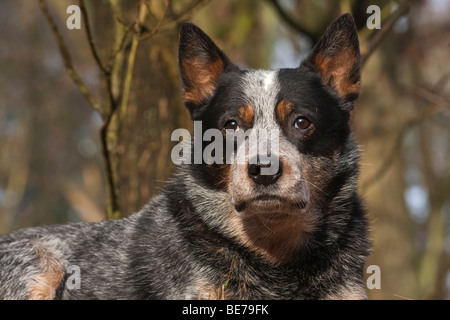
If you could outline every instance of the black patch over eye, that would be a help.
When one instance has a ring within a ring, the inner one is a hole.
[[[294,128],[302,130],[306,130],[310,128],[312,125],[311,121],[308,119],[304,117],[298,117],[294,122]]]
[[[239,126],[237,122],[238,121],[232,120],[228,120],[224,125],[224,129],[229,130],[227,129],[232,130],[236,131],[239,130]]]

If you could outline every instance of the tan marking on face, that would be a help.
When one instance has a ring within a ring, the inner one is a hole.
[[[197,104],[201,104],[206,97],[213,94],[216,87],[219,76],[223,72],[225,65],[223,60],[219,58],[211,62],[206,62],[202,59],[196,58],[181,61],[184,74],[188,81],[188,86],[183,89],[183,97],[186,102]]]
[[[276,111],[279,119],[281,123],[285,122],[285,121],[292,111],[294,110],[295,106],[292,102],[284,100],[280,101],[282,102],[279,102],[276,108]]]
[[[351,78],[351,71],[355,63],[356,53],[351,49],[348,48],[341,51],[338,56],[328,57],[320,53],[315,57],[315,63],[322,76],[322,81],[326,84],[336,89],[339,95],[343,98],[353,94],[358,94],[360,89],[360,81],[353,82]]]
[[[238,109],[239,116],[244,123],[248,126],[251,126],[254,116],[254,109],[249,105],[244,105]]]
[[[41,272],[34,277],[29,288],[29,300],[53,300],[55,297],[57,288],[58,288],[63,278],[65,271],[65,262],[59,252],[56,251],[52,248],[46,247],[46,243],[38,243],[39,239],[35,246],[35,252],[38,258],[38,265],[40,268]]]

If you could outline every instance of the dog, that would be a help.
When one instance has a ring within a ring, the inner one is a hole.
[[[353,18],[350,14],[343,14],[331,24],[307,57],[297,68],[273,70],[244,70],[234,64],[204,32],[191,23],[182,23],[179,44],[179,65],[182,87],[181,93],[192,120],[202,122],[202,134],[211,129],[222,134],[224,146],[229,139],[227,133],[278,129],[277,149],[270,150],[271,161],[277,160],[276,168],[268,173],[263,171],[270,166],[255,150],[248,153],[241,162],[224,162],[179,164],[173,177],[163,190],[138,212],[126,218],[92,223],[78,223],[22,229],[0,237],[0,298],[5,299],[367,299],[362,270],[371,249],[365,207],[357,191],[359,151],[349,123],[351,110],[360,90],[360,54],[358,38]],[[240,146],[233,140],[232,144],[235,158]],[[200,144],[204,151],[206,145],[203,140]]]

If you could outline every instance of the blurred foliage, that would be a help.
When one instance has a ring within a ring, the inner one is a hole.
[[[257,68],[296,67],[332,20],[342,12],[351,11],[356,21],[360,36],[362,54],[368,57],[362,70],[362,93],[352,117],[357,139],[363,150],[360,188],[368,207],[374,248],[368,263],[381,266],[381,290],[370,290],[369,297],[375,299],[450,299],[450,222],[450,149],[449,48],[448,37],[450,33],[449,2],[445,0],[360,1],[356,0],[273,0],[221,1],[215,0],[87,1],[51,0],[43,1],[67,48],[73,68],[88,92],[83,94],[67,73],[67,61],[37,1],[3,0],[0,4],[0,177],[0,234],[22,227],[73,221],[96,221],[111,217],[126,216],[135,212],[163,187],[172,172],[170,134],[176,128],[191,128],[189,116],[181,102],[177,58],[178,31],[180,23],[189,19],[199,25],[220,45],[233,61],[244,67]],[[93,42],[89,43],[84,20],[80,31],[65,28],[67,5],[84,3]],[[381,6],[382,30],[370,30],[366,27],[367,5]],[[112,180],[108,176],[105,149],[110,163]],[[111,201],[111,192],[117,197],[115,210]]]

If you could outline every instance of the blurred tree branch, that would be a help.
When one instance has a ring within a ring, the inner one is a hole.
[[[111,159],[108,147],[107,136],[108,128],[117,105],[117,100],[112,96],[111,81],[111,70],[107,70],[102,64],[94,45],[87,12],[83,0],[79,0],[80,10],[84,19],[85,25],[85,29],[90,49],[93,56],[98,66],[103,73],[106,84],[107,92],[109,100],[109,111],[104,110],[92,95],[74,68],[71,57],[66,44],[55,22],[50,13],[47,5],[44,0],[39,0],[40,7],[54,34],[58,44],[67,72],[77,86],[94,108],[101,114],[104,121],[100,133],[102,146],[103,160],[104,158],[107,180],[107,187],[109,196],[108,213],[108,217],[118,217],[120,214],[120,208],[115,188],[114,176],[113,173]]]
[[[382,16],[388,16],[383,21],[381,29],[369,30],[367,27],[360,32],[360,38],[365,39],[361,41],[362,50],[361,55],[361,66],[364,66],[370,56],[378,47],[390,32],[397,21],[406,14],[408,13],[411,2],[410,0],[395,2],[399,6],[389,16],[387,12],[392,10],[390,5],[384,7]],[[311,40],[313,45],[318,41],[325,27],[325,26],[318,25],[313,29],[309,28],[299,21],[291,17],[281,5],[279,0],[267,0],[274,8],[278,14],[286,24],[298,32],[306,36]],[[346,10],[350,11],[352,6],[354,12],[351,13],[355,16],[356,14],[359,19],[368,13],[365,12],[367,5],[362,4],[363,1],[353,1],[353,7],[350,3],[350,1],[341,2],[341,11]],[[333,13],[334,7],[331,5],[330,9]],[[330,23],[326,20],[326,24]]]
[[[312,42],[314,44],[319,40],[321,32],[315,32],[312,30],[310,30],[305,26],[298,21],[294,19],[283,9],[278,0],[267,0],[275,9],[279,15],[283,20],[286,23],[292,28],[308,37]]]
[[[370,56],[378,47],[390,32],[397,21],[406,14],[408,13],[409,9],[409,2],[404,2],[406,3],[401,4],[398,9],[391,14],[383,23],[381,29],[374,29],[373,33],[368,36],[365,40],[364,44],[364,48],[361,53],[361,66],[364,66],[366,62]]]
[[[67,72],[81,92],[95,109],[102,115],[101,107],[97,100],[93,97],[80,77],[74,68],[70,54],[62,36],[53,18],[52,17],[44,0],[39,0],[39,4],[41,9],[53,32],[57,41],[59,49],[65,65]]]
[[[117,194],[116,186],[112,164],[112,161],[108,145],[108,138],[107,140],[108,131],[112,118],[118,106],[118,99],[114,98],[112,87],[111,67],[106,69],[100,59],[94,44],[88,14],[83,0],[79,0],[79,4],[85,25],[85,31],[91,52],[97,65],[102,72],[106,87],[106,91],[109,103],[109,110],[104,110],[103,117],[104,122],[100,131],[100,135],[102,147],[102,151],[104,160],[107,180],[107,186],[109,198],[108,215],[111,218],[118,218],[120,215],[120,206]]]
[[[87,8],[84,0],[78,1],[84,24],[84,28],[90,52],[101,73],[104,84],[107,100],[101,103],[96,100],[74,68],[72,59],[66,43],[51,14],[45,0],[39,0],[40,7],[56,39],[67,72],[75,84],[91,105],[101,114],[103,121],[100,131],[100,137],[107,181],[108,199],[107,211],[109,218],[119,218],[121,214],[121,208],[118,195],[118,186],[116,180],[117,173],[114,168],[111,151],[117,142],[120,131],[121,124],[124,120],[127,112],[127,107],[130,94],[137,51],[139,42],[150,39],[160,31],[163,27],[174,26],[189,16],[196,9],[210,1],[211,0],[194,0],[174,12],[171,0],[163,0],[164,8],[162,17],[157,18],[152,13],[152,5],[156,4],[146,0],[138,0],[135,21],[129,24],[122,21],[117,15],[123,9],[115,0],[111,3],[117,23],[124,31],[119,34],[120,39],[109,58],[102,61],[95,43]],[[147,22],[150,18],[156,20],[156,25],[151,28]],[[117,126],[113,128],[111,126],[113,118],[117,119]],[[124,54],[128,51],[125,70],[124,68]],[[115,135],[113,139],[108,135]],[[167,18],[171,19],[166,23]]]
[[[91,52],[98,66],[105,76],[110,76],[111,70],[110,68],[106,69],[101,61],[99,57],[98,52],[95,47],[93,40],[90,24],[87,12],[85,5],[84,0],[79,0],[79,5],[82,16],[86,27],[84,28],[86,33],[87,38]]]
[[[133,38],[131,43],[131,47],[128,59],[128,65],[125,77],[125,81],[123,91],[123,95],[121,108],[120,115],[120,119],[119,123],[124,120],[126,112],[130,90],[132,77],[133,77],[133,71],[137,49],[139,41],[142,41],[150,38],[156,34],[159,30],[162,24],[166,18],[170,7],[170,0],[164,0],[165,5],[164,13],[162,17],[157,23],[156,27],[153,28],[143,36],[142,35],[143,25],[148,15],[151,11],[149,7],[147,2],[141,2],[138,15],[134,27],[134,33]]]
[[[422,87],[414,86],[405,86],[404,89],[408,94],[418,96],[427,101],[429,105],[422,109],[420,113],[402,124],[396,135],[391,151],[387,155],[373,176],[369,178],[362,184],[361,189],[363,193],[364,193],[379,180],[384,176],[392,164],[402,145],[404,137],[407,131],[446,109],[450,109],[450,101],[447,100],[439,95],[428,90]],[[444,75],[441,79],[445,78],[449,75]],[[442,83],[440,79],[438,83]]]
[[[112,88],[112,80],[113,64],[108,64],[108,68],[104,66],[100,58],[94,43],[88,15],[84,0],[79,0],[79,6],[85,25],[85,31],[91,53],[98,67],[102,72],[105,83],[108,100],[109,108],[102,108],[89,91],[84,83],[74,69],[71,57],[66,44],[44,0],[39,0],[40,7],[52,29],[56,39],[68,73],[76,85],[95,109],[101,114],[104,121],[100,131],[103,158],[105,163],[105,167],[107,180],[107,187],[109,196],[108,213],[108,218],[116,218],[120,217],[120,206],[116,188],[111,156],[108,144],[108,132],[113,117],[118,107],[119,98],[114,96]],[[132,68],[135,63],[129,63],[126,79],[126,85],[122,96],[127,98],[122,100],[122,106],[126,104],[132,77]],[[130,61],[136,53],[139,38],[135,35],[134,48],[130,55]],[[141,10],[145,10],[145,6],[141,4],[140,9],[138,14],[141,19],[136,22],[136,26],[145,19],[145,15],[141,15]],[[123,45],[117,50],[124,50]],[[136,28],[136,32],[139,32],[140,28]]]

